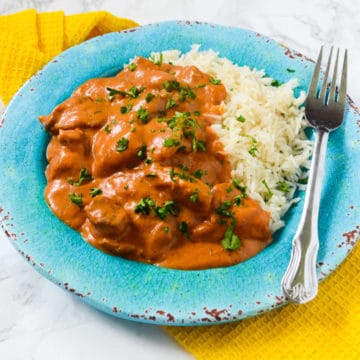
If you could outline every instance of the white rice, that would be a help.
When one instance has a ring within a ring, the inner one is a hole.
[[[182,54],[177,50],[162,51],[163,62],[171,62],[175,65],[195,65],[202,71],[209,74],[216,79],[220,79],[229,93],[224,104],[225,111],[222,116],[221,122],[212,126],[223,143],[232,165],[232,177],[237,179],[247,187],[247,194],[252,198],[258,201],[264,209],[271,212],[271,227],[274,232],[284,225],[282,217],[292,204],[298,201],[294,196],[299,178],[306,177],[306,173],[310,165],[309,159],[312,151],[312,142],[308,140],[303,129],[308,126],[304,116],[304,110],[301,106],[305,99],[305,93],[301,93],[299,97],[295,99],[293,90],[298,84],[297,79],[292,79],[288,82],[277,87],[271,85],[273,79],[266,77],[264,71],[234,64],[228,59],[219,57],[213,50],[199,51],[199,45],[194,45],[188,53]],[[285,192],[278,189],[279,182],[287,182],[290,192]],[[159,53],[154,53],[151,57],[159,59]],[[244,122],[237,121],[236,117],[244,117]],[[270,198],[269,188],[272,194]]]

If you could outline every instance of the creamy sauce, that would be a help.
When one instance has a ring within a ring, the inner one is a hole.
[[[77,89],[71,97],[56,107],[50,115],[40,117],[40,121],[52,135],[47,151],[48,166],[46,172],[48,182],[45,193],[48,205],[59,218],[71,227],[79,231],[88,242],[104,252],[139,261],[176,269],[200,269],[232,265],[252,257],[270,243],[272,239],[269,226],[270,216],[258,203],[248,197],[239,182],[231,178],[231,167],[222,145],[210,127],[223,111],[222,103],[226,96],[226,89],[221,83],[193,66],[174,66],[170,64],[157,64],[139,57],[116,76],[89,80]]]

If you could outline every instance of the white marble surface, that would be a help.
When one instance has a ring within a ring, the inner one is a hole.
[[[17,254],[2,233],[0,239],[0,360],[40,360],[65,359],[69,360],[82,358],[91,359],[188,359],[193,358],[171,340],[159,327],[139,324],[119,320],[103,314],[82,303],[40,276]],[[304,0],[300,1],[282,0],[265,1],[257,0],[150,0],[128,0],[124,1],[106,0],[0,0],[0,14],[5,14],[32,7],[41,11],[64,10],[66,14],[102,9],[110,11],[119,16],[132,18],[142,24],[158,21],[174,19],[198,20],[252,29],[269,36],[298,50],[311,57],[315,58],[321,44],[331,44],[348,48],[350,59],[348,92],[355,102],[360,103],[360,49],[358,45],[360,37],[360,1],[346,0]]]

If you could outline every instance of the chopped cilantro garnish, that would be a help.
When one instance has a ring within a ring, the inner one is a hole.
[[[196,116],[200,116],[200,111],[195,111],[192,113]]]
[[[196,98],[196,95],[192,89],[187,85],[185,87],[181,87],[179,91],[179,100],[183,102],[184,101],[187,99],[185,98],[194,99]]]
[[[172,200],[166,201],[162,207],[156,206],[156,203],[149,197],[145,197],[147,198],[142,198],[137,204],[135,207],[134,212],[137,213],[143,213],[144,215],[148,215],[150,214],[150,210],[152,210],[154,214],[163,220],[170,214],[175,216],[178,215],[178,211],[176,203]]]
[[[264,199],[266,201],[270,200],[270,199],[273,195],[273,193],[267,183],[265,179],[263,179],[262,182],[265,187],[267,191],[267,192]]]
[[[271,85],[275,87],[278,87],[282,85],[282,83],[275,79],[273,81],[272,79]]]
[[[221,84],[221,80],[219,79],[210,78],[210,80],[209,80],[211,84],[216,85],[217,85]]]
[[[142,213],[145,215],[149,215],[151,208],[156,205],[150,197],[145,197],[147,198],[142,198],[137,204],[135,207],[134,212],[137,213]]]
[[[167,101],[165,109],[167,110],[177,105],[177,104],[174,99],[171,98]]]
[[[240,206],[243,198],[245,196],[241,195],[238,195],[233,198],[234,203],[236,206]]]
[[[152,93],[149,93],[147,94],[145,99],[147,103],[148,103],[156,96]]]
[[[163,206],[164,207],[156,207],[154,210],[155,214],[160,217],[160,219],[164,220],[169,214],[176,216],[178,215],[178,210],[175,201],[170,200],[172,201],[166,201]]]
[[[244,123],[246,120],[244,116],[240,115],[241,116],[236,117],[236,120],[239,122]]]
[[[116,148],[118,152],[122,152],[128,149],[129,140],[126,138],[125,137],[121,138],[121,139],[117,141]]]
[[[244,198],[246,195],[246,187],[241,185],[239,181],[240,180],[234,179],[233,178],[232,183],[235,187],[236,189],[240,190],[243,194]]]
[[[190,236],[189,234],[188,225],[185,221],[181,221],[179,224],[179,229],[188,240]]]
[[[130,71],[134,71],[137,67],[138,66],[134,63],[131,63],[130,65],[129,63],[129,67]]]
[[[156,65],[157,65],[161,66],[163,62],[163,55],[161,52],[158,57],[158,59],[156,55],[151,55],[151,61]]]
[[[167,226],[166,225],[163,229],[164,233],[166,233],[166,235],[169,231],[169,227]]]
[[[239,248],[241,244],[240,241],[240,240],[236,234],[234,234],[235,220],[233,219],[230,226],[229,227],[226,231],[224,237],[221,242],[222,247],[226,250],[235,250]]]
[[[197,170],[193,173],[193,176],[198,179],[202,179],[201,178],[205,173],[206,175],[206,171],[199,169]]]
[[[83,206],[83,194],[69,193],[68,195],[72,203],[73,203],[79,207],[82,208]]]
[[[120,111],[122,114],[126,114],[130,112],[133,106],[134,105],[130,104],[126,106],[122,106],[120,107]]]
[[[250,155],[254,157],[256,156],[258,151],[257,146],[257,140],[253,137],[249,135],[244,135],[247,137],[251,140],[251,147],[248,152],[249,152]]]
[[[166,138],[163,143],[164,146],[166,147],[170,147],[179,145],[181,143],[177,140],[172,138]]]
[[[220,215],[228,217],[233,217],[234,213],[228,210],[232,205],[232,202],[230,201],[225,201],[219,206],[221,207],[216,208],[215,211],[218,215]]]
[[[91,197],[96,197],[94,196],[100,195],[102,194],[102,190],[99,188],[92,188],[91,187],[90,192]]]
[[[287,193],[291,190],[290,189],[287,182],[283,181],[279,181],[277,184],[277,189],[285,193]]]
[[[147,155],[147,148],[145,145],[143,146],[138,150],[137,154],[136,154],[138,158],[142,160],[146,159]]]
[[[140,88],[136,88],[136,86],[132,86],[129,91],[119,90],[118,90],[111,88],[108,87],[106,88],[108,92],[110,97],[112,97],[116,95],[121,95],[126,97],[137,98],[144,89],[142,86]]]
[[[111,131],[110,126],[109,124],[106,124],[104,128],[104,131],[108,133],[112,132]]]
[[[148,111],[143,107],[141,107],[137,110],[137,114],[138,118],[141,122],[145,124],[146,123],[149,121],[149,115]]]
[[[295,69],[287,68],[286,70],[290,73],[294,73],[295,71]]]
[[[80,173],[79,171],[79,176],[78,180],[75,181],[70,178],[67,179],[68,183],[75,186],[80,186],[83,182],[90,181],[93,179],[90,173],[89,174],[86,168],[81,168]]]
[[[169,80],[163,84],[163,88],[167,91],[170,92],[174,90],[180,90],[180,83],[178,81],[174,80]]]
[[[199,190],[197,187],[194,191],[194,193],[189,197],[192,202],[196,203],[197,201]]]

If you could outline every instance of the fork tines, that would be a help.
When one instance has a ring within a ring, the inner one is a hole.
[[[336,50],[336,56],[332,74],[331,83],[329,77],[330,69],[333,61],[332,60],[333,53],[335,48],[331,47],[327,64],[323,79],[322,80],[322,85],[320,89],[318,89],[318,85],[321,65],[323,53],[323,46],[322,46],[316,63],[314,72],[309,89],[308,96],[319,99],[322,103],[327,104],[333,102],[345,103],[346,96],[347,66],[347,49],[345,49],[340,84],[338,87],[337,84],[338,61],[339,59],[339,49]]]

